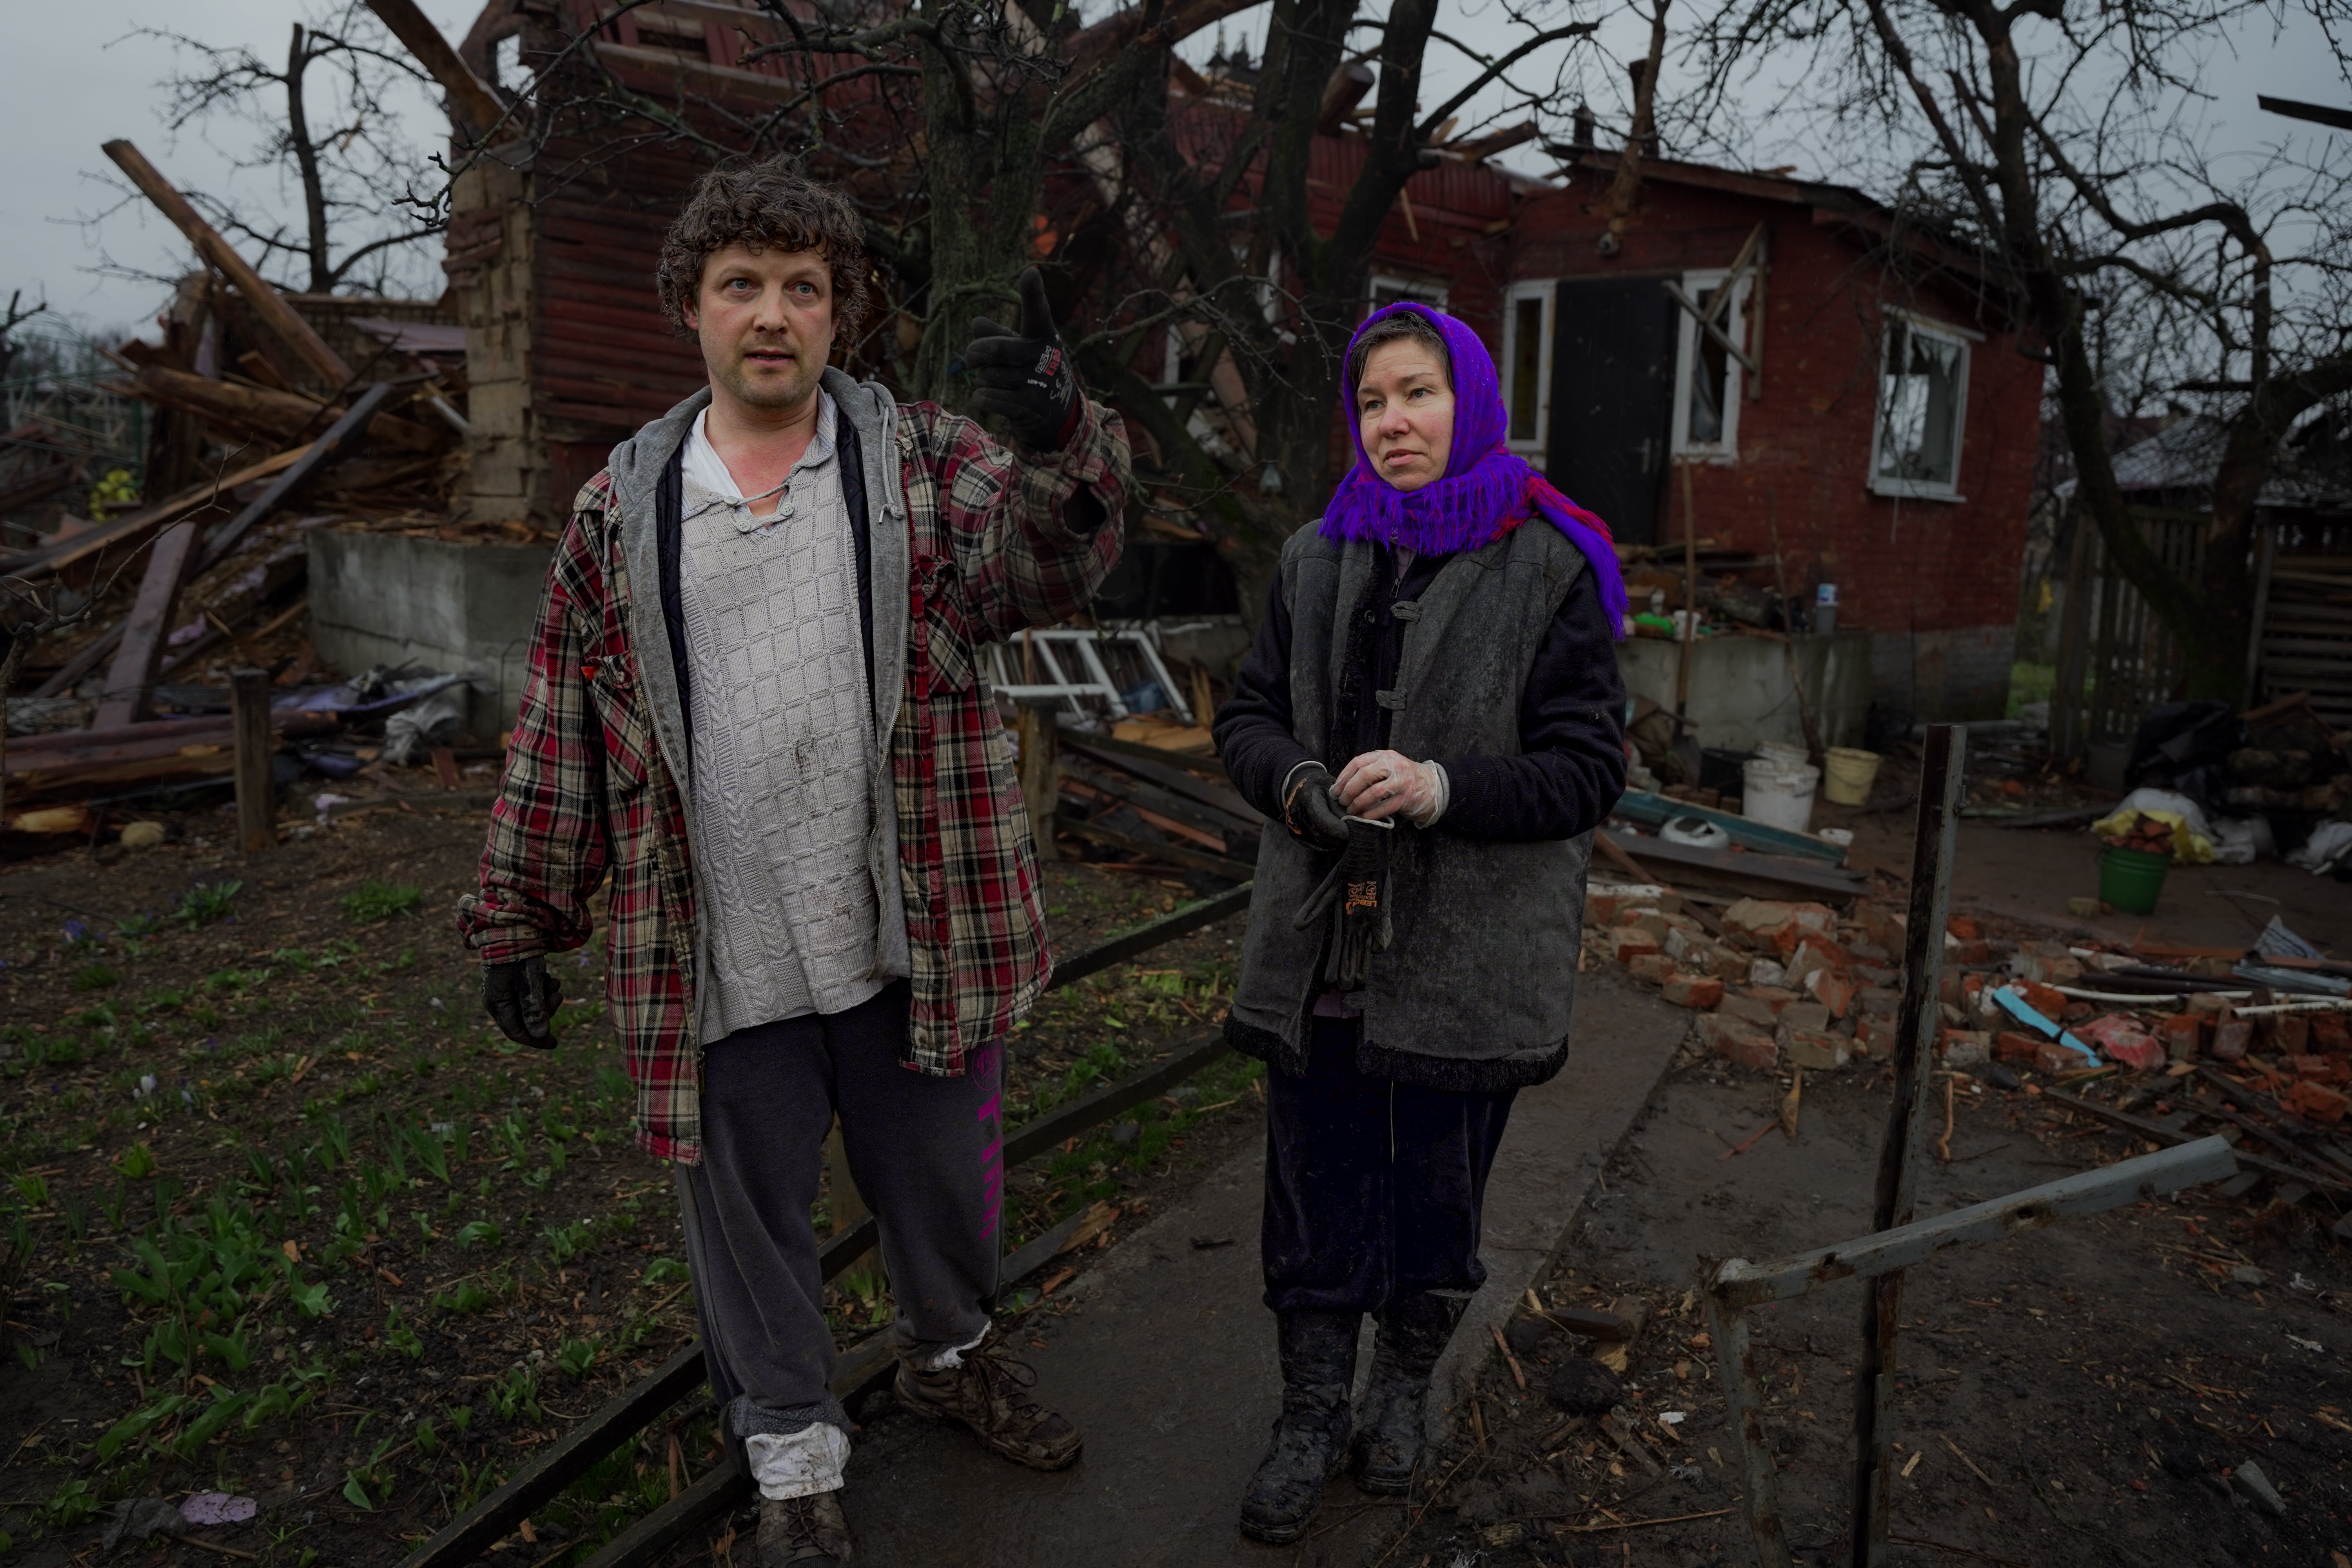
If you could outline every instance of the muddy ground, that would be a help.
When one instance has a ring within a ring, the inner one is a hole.
[[[487,818],[481,810],[379,809],[304,830],[259,858],[227,850],[228,818],[207,811],[164,817],[173,840],[149,851],[68,849],[0,870],[0,1215],[8,1331],[0,1366],[0,1554],[45,1564],[88,1557],[119,1500],[216,1490],[258,1500],[252,1523],[202,1533],[272,1563],[391,1563],[570,1425],[687,1342],[694,1321],[667,1173],[628,1137],[632,1098],[602,1005],[602,941],[557,963],[566,994],[559,1048],[542,1055],[504,1042],[479,1016],[476,967],[456,942],[448,911],[471,882]],[[1014,1123],[1201,1038],[1222,1014],[1237,921],[1230,921],[1047,997],[1010,1052],[1008,1121]],[[1139,1215],[1248,1128],[1255,1065],[1228,1058],[1176,1093],[1008,1176],[1008,1247],[1100,1200]],[[689,1405],[604,1463],[511,1543],[541,1568],[602,1542],[716,1458],[708,1409]],[[1176,877],[1061,866],[1047,874],[1055,947],[1072,952],[1194,897]],[[890,1318],[886,1283],[853,1274],[828,1302],[845,1344]],[[219,1563],[218,1554],[155,1537],[145,1563]],[[1056,1311],[1035,1279],[1009,1296],[1013,1310]]]
[[[2311,1209],[2252,1209],[2197,1191],[1941,1257],[1907,1275],[1897,1404],[1893,1563],[2340,1564],[2352,1548],[2352,1267]],[[1774,1120],[1788,1082],[1688,1055],[1671,1075],[1576,1226],[1544,1291],[1549,1308],[1645,1305],[1652,1319],[1627,1355],[1620,1408],[1645,1455],[1633,1455],[1560,1402],[1592,1384],[1595,1342],[1564,1334],[1525,1310],[1509,1329],[1526,1392],[1498,1355],[1483,1377],[1476,1424],[1433,1460],[1391,1563],[1410,1568],[1518,1563],[1667,1564],[1754,1561],[1739,1510],[1739,1464],[1695,1289],[1709,1259],[1783,1256],[1864,1233],[1891,1089],[1887,1077],[1808,1079],[1793,1142],[1774,1126],[1743,1153],[1727,1152]],[[1862,1287],[1851,1280],[1752,1316],[1789,1535],[1801,1563],[1847,1562],[1854,1381],[1862,1329]],[[2148,1150],[2033,1101],[1990,1089],[1958,1093],[1948,1163],[1928,1159],[1919,1212],[1933,1215]],[[2231,1478],[2251,1460],[2285,1505],[2276,1516]]]

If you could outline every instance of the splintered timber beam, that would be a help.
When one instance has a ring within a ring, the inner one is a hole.
[[[365,0],[370,10],[382,21],[447,95],[451,112],[470,133],[498,142],[520,134],[520,126],[489,86],[477,75],[414,0]]]
[[[176,524],[157,542],[131,612],[120,624],[117,648],[93,721],[93,728],[113,728],[142,718],[181,590],[198,574],[226,557],[254,526],[266,520],[316,476],[358,448],[376,411],[391,395],[391,386],[381,383],[371,385],[335,423],[274,479],[262,494],[197,544],[194,520]]]
[[[127,139],[106,142],[102,149],[145,196],[184,234],[203,259],[225,276],[246,299],[264,325],[330,386],[340,390],[352,379],[352,370],[303,318],[241,256]]]

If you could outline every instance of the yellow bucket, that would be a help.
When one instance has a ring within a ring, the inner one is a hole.
[[[1857,807],[1865,805],[1884,757],[1875,752],[1852,748],[1828,748],[1824,753],[1823,795],[1830,803]]]

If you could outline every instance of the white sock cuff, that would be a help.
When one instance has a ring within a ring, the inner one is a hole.
[[[844,1485],[844,1472],[850,1447],[848,1433],[828,1422],[818,1422],[791,1434],[754,1434],[744,1438],[752,1477],[763,1498],[781,1500],[838,1489]]]

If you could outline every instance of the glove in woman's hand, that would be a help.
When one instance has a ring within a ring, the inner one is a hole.
[[[1339,775],[1337,789],[1339,804],[1349,815],[1377,821],[1401,815],[1417,826],[1426,826],[1437,815],[1441,791],[1438,769],[1432,763],[1418,763],[1391,749],[1362,753],[1350,761]]]

